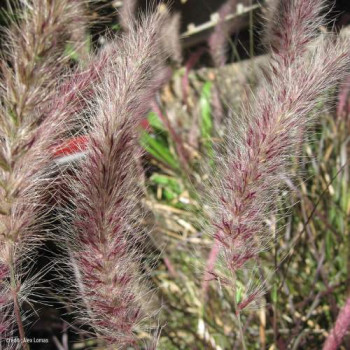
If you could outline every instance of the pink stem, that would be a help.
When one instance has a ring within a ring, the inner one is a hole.
[[[323,350],[336,350],[340,345],[342,341],[342,340],[350,326],[350,297],[349,297],[346,302],[345,306],[343,308],[340,312],[338,316],[334,327],[331,331],[323,347]]]
[[[164,257],[163,260],[170,274],[173,278],[176,278],[178,275],[169,258],[168,257]]]
[[[213,271],[220,249],[220,242],[217,240],[215,240],[210,252],[206,265],[204,276],[202,283],[202,288],[204,299],[206,299],[207,291],[209,282],[211,278],[211,275]]]
[[[343,117],[346,112],[347,99],[348,99],[350,87],[350,76],[348,76],[343,83],[343,85],[339,93],[338,98],[337,113],[337,117],[339,118]]]
[[[182,79],[182,85],[183,101],[186,105],[187,103],[188,96],[189,78],[188,80],[189,73],[198,61],[205,51],[205,48],[200,48],[200,49],[192,54],[186,63],[185,68],[185,73]]]

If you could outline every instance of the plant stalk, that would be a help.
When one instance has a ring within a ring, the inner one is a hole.
[[[17,293],[18,287],[16,282],[15,275],[13,267],[13,259],[10,260],[12,260],[11,265],[11,277],[12,295],[14,306],[14,311],[20,339],[21,343],[23,349],[28,350],[30,350],[28,344],[25,339],[25,335],[24,328],[20,312],[20,308]]]
[[[234,302],[235,314],[237,319],[239,334],[240,339],[242,347],[243,350],[247,350],[247,349],[244,336],[242,324],[240,315],[240,311],[238,309],[238,304],[236,298],[236,294],[234,297]],[[237,282],[237,277],[235,272],[233,272],[233,279],[232,277],[233,283],[233,289],[237,294],[237,285],[236,280]]]

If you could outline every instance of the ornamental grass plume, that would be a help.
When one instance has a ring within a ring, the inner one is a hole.
[[[326,24],[325,15],[319,15],[326,10],[326,5],[327,1],[323,0],[292,1],[282,0],[272,0],[268,2],[264,15],[265,19],[264,34],[264,38],[265,46],[272,51],[275,55],[270,58],[286,66],[291,64],[299,57],[305,53],[310,43],[318,34],[319,29]],[[282,55],[278,60],[274,56]],[[303,59],[299,59],[302,64]]]
[[[230,36],[237,24],[237,22],[227,22],[226,19],[227,16],[234,13],[238,2],[237,0],[228,0],[221,6],[218,12],[219,18],[218,22],[208,40],[209,52],[215,67],[220,67],[224,66],[227,60],[227,53],[226,55],[227,48],[227,44],[230,38]]]
[[[162,50],[165,52],[168,58],[178,65],[180,65],[183,60],[180,34],[181,28],[181,18],[180,13],[171,13],[167,5],[161,3],[156,10],[161,12],[163,17],[163,25],[160,30]],[[138,4],[137,0],[125,0],[118,16],[120,24],[124,31],[128,31],[133,29],[133,24],[137,22],[138,15]],[[155,7],[156,2],[150,2],[149,8]]]
[[[137,141],[137,129],[141,119],[148,110],[155,93],[162,79],[162,56],[159,49],[160,42],[159,29],[162,25],[162,16],[157,13],[143,19],[117,41],[116,57],[111,65],[111,69],[101,77],[101,82],[95,89],[95,101],[91,107],[92,116],[88,129],[88,143],[86,156],[76,170],[69,186],[73,195],[72,224],[68,223],[71,264],[78,282],[78,294],[81,298],[80,319],[92,326],[97,335],[111,347],[120,348],[136,344],[136,331],[143,323],[145,317],[144,308],[150,298],[144,290],[145,273],[142,277],[139,270],[144,238],[144,233],[139,222],[141,213],[138,208],[140,198],[139,179],[137,164],[141,154]]]
[[[335,350],[339,348],[346,333],[350,327],[350,298],[348,298],[345,305],[341,310],[338,316],[335,324],[329,335],[326,340],[325,344],[323,346],[323,350]]]
[[[222,256],[230,276],[226,282],[230,284],[237,295],[237,273],[259,266],[258,258],[260,253],[268,248],[271,238],[265,220],[276,211],[275,203],[283,183],[283,176],[289,176],[291,160],[300,148],[296,147],[301,141],[308,127],[314,120],[316,106],[325,96],[326,92],[335,87],[349,67],[348,41],[330,34],[316,40],[318,27],[325,21],[318,11],[323,9],[324,1],[316,0],[281,0],[274,15],[274,25],[269,29],[271,53],[270,61],[260,78],[260,84],[250,106],[243,106],[239,120],[233,120],[228,130],[226,153],[217,159],[218,167],[213,177],[215,198],[212,224],[215,240],[219,243]],[[243,348],[245,348],[242,330],[240,324],[240,312],[256,301],[262,289],[260,285],[235,300],[235,306]],[[309,53],[307,52],[308,46],[313,43]]]
[[[164,25],[162,29],[162,43],[163,49],[167,54],[171,60],[178,65],[180,65],[183,59],[182,55],[181,36],[180,38],[181,26],[181,18],[180,13],[173,13],[175,14],[170,13],[169,9],[164,6],[164,16],[166,16],[166,20],[164,21]]]
[[[24,349],[28,346],[23,340],[25,336],[23,324],[24,316],[21,312],[21,303],[27,299],[30,288],[29,280],[24,278],[31,266],[34,249],[41,241],[42,218],[47,212],[40,202],[48,185],[49,165],[52,159],[47,150],[57,138],[58,132],[54,114],[47,115],[43,111],[53,98],[56,78],[64,72],[64,64],[67,59],[64,53],[64,47],[74,28],[80,28],[84,20],[79,2],[66,0],[53,2],[48,0],[23,1],[18,2],[14,8],[9,9],[11,18],[20,18],[16,20],[12,19],[10,29],[3,31],[8,40],[3,48],[5,53],[1,63],[0,108],[0,311],[0,338],[4,339],[13,333],[13,326],[17,327]],[[45,120],[53,117],[50,121],[43,127]],[[4,345],[12,348],[11,342]],[[70,32],[66,32],[69,26]]]
[[[119,12],[119,22],[123,30],[127,31],[132,29],[132,25],[137,17],[138,4],[138,0],[123,0],[123,3],[121,8]]]

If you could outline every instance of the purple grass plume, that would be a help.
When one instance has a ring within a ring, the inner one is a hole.
[[[18,329],[21,340],[25,337],[23,323],[24,316],[21,311],[21,304],[29,296],[31,281],[25,279],[26,272],[31,268],[33,250],[43,240],[40,235],[44,215],[49,211],[43,204],[42,200],[49,183],[49,167],[53,159],[48,151],[58,137],[57,123],[54,118],[46,123],[47,127],[43,127],[45,121],[51,117],[42,111],[54,100],[54,85],[58,76],[62,75],[68,58],[64,52],[65,44],[71,37],[72,32],[84,25],[84,16],[79,2],[66,0],[53,2],[48,0],[23,1],[13,2],[13,8],[9,8],[10,28],[3,33],[7,38],[1,63],[0,106],[0,315],[0,338],[4,339],[12,334],[14,329]],[[26,342],[22,347],[27,348]],[[13,347],[9,342],[8,347]]]
[[[181,25],[181,17],[180,13],[176,13],[172,14],[164,4],[164,14],[165,18],[163,27],[162,28],[162,34],[161,38],[162,44],[163,49],[171,60],[175,62],[177,65],[181,64],[183,59],[182,54],[182,48],[180,35]]]
[[[119,22],[124,31],[128,31],[133,29],[133,26],[137,17],[138,1],[136,0],[123,0],[123,4],[119,12]]]
[[[147,274],[140,274],[140,262],[145,233],[140,224],[142,213],[139,208],[139,202],[142,197],[139,187],[140,175],[137,163],[142,153],[138,144],[138,127],[141,119],[150,108],[150,104],[163,79],[162,55],[160,51],[159,29],[162,24],[162,15],[154,14],[144,18],[117,41],[113,59],[108,74],[104,74],[94,90],[95,101],[91,106],[91,119],[88,132],[88,147],[86,156],[75,172],[70,187],[73,197],[72,221],[68,243],[71,248],[71,265],[75,272],[79,295],[82,302],[80,319],[91,325],[99,337],[110,347],[124,348],[137,342],[136,331],[144,328],[144,322],[147,317],[147,302],[150,298],[149,292],[145,286]]]
[[[316,108],[320,101],[324,101],[326,93],[335,87],[349,67],[349,42],[343,38],[330,34],[325,37],[317,37],[318,27],[324,22],[324,18],[318,13],[323,9],[324,1],[316,0],[282,0],[272,15],[273,21],[268,31],[271,54],[270,61],[259,80],[260,84],[249,106],[242,106],[241,114],[228,129],[226,153],[217,159],[218,164],[213,181],[214,191],[210,197],[215,198],[212,226],[213,234],[221,249],[221,254],[230,276],[227,281],[236,290],[237,273],[254,270],[254,266],[259,266],[258,255],[270,247],[271,238],[266,222],[270,215],[276,212],[276,201],[283,185],[283,176],[289,176],[292,157],[298,156],[296,147],[302,140],[310,124],[315,120]],[[241,311],[257,301],[264,283],[255,288],[251,288],[236,302],[236,312],[238,316]]]
[[[334,327],[329,334],[323,347],[323,350],[335,350],[339,348],[346,333],[350,328],[350,298],[348,298],[345,305],[341,310],[338,316]]]
[[[181,27],[181,18],[180,13],[172,13],[165,4],[161,3],[156,7],[163,17],[162,26],[159,31],[161,40],[162,49],[170,60],[171,59],[175,64],[180,65],[182,62],[182,48],[180,35]],[[119,21],[124,31],[132,31],[139,20],[137,1],[135,0],[125,0],[119,14]],[[155,6],[156,2],[150,2],[149,7],[152,8]]]
[[[227,60],[227,44],[229,40],[232,33],[236,27],[237,21],[232,22],[232,21],[227,22],[226,19],[227,16],[235,13],[236,8],[238,1],[236,0],[228,0],[221,6],[218,12],[219,17],[218,22],[210,36],[208,40],[209,52],[215,67],[220,67],[224,66]]]

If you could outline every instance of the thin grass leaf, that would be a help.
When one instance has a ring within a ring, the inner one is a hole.
[[[179,164],[166,145],[159,140],[151,136],[147,132],[143,131],[140,138],[140,142],[143,148],[155,158],[160,161],[164,163],[174,169],[179,169]]]

